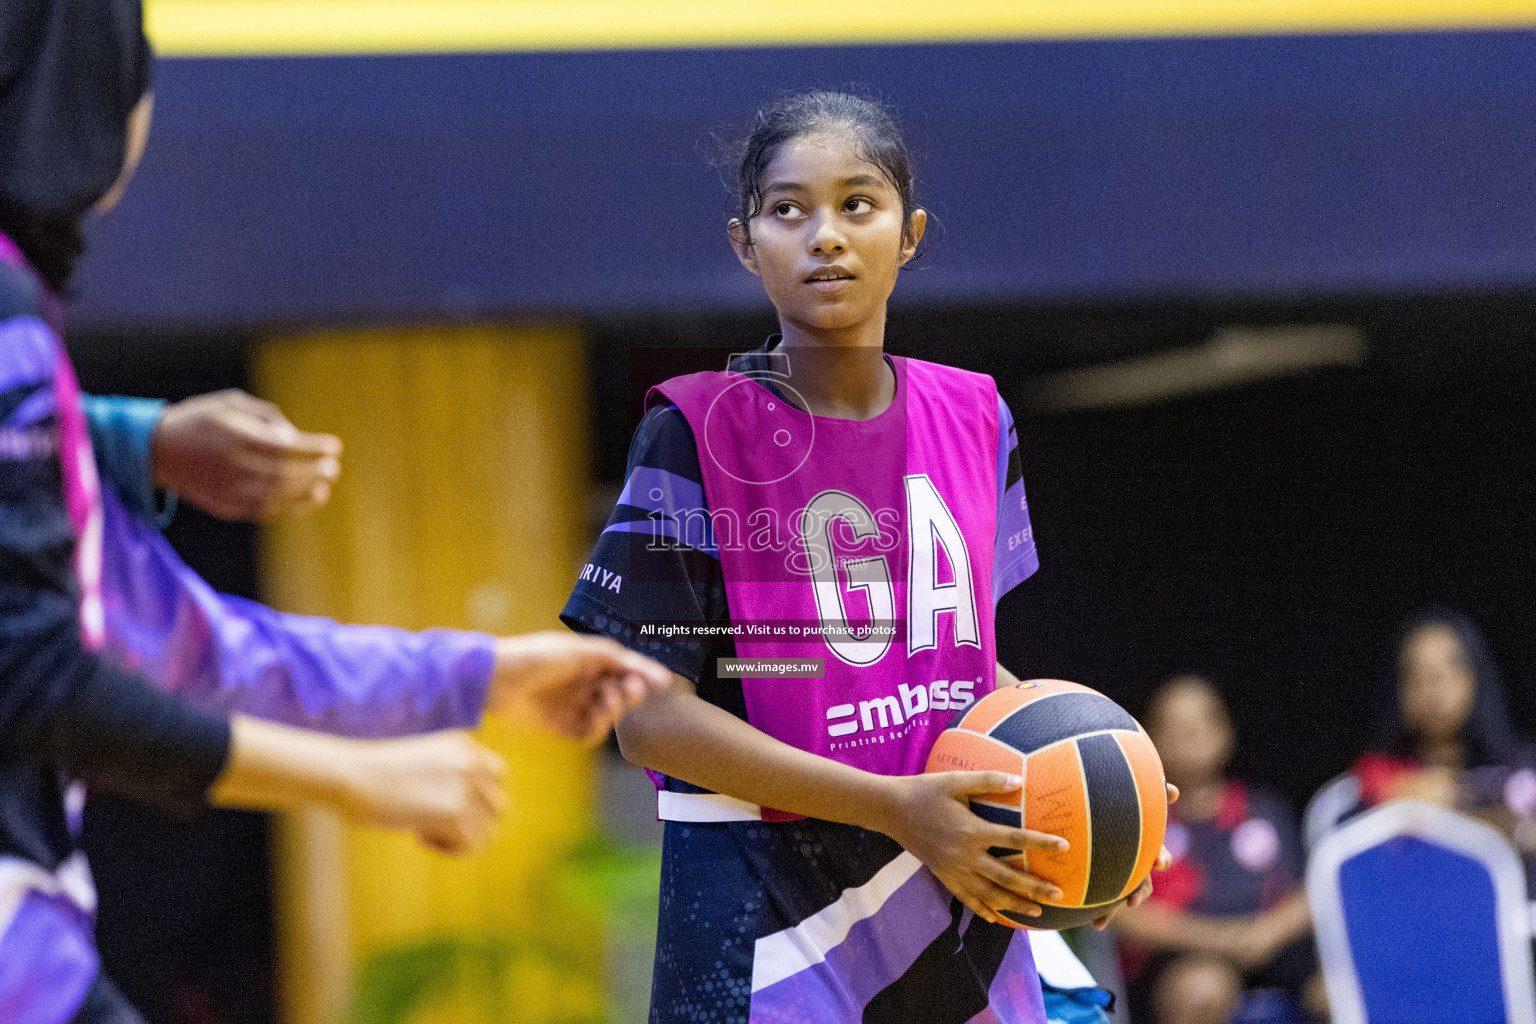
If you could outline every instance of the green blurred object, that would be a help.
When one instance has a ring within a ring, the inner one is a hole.
[[[547,982],[586,982],[605,965],[594,960],[585,944],[564,941],[545,932],[519,931],[486,934],[446,934],[373,952],[360,967],[347,1024],[409,1024],[418,1014],[450,999],[460,999],[471,1019],[497,1024],[516,1019],[522,1024],[620,1024],[643,1019],[649,993],[634,991],[635,986],[608,984],[601,1013],[563,1013],[534,1019],[514,1010],[509,993],[509,979],[535,975]],[[546,880],[556,914],[569,916],[572,931],[596,927],[603,931],[608,960],[652,948],[659,892],[660,847],[623,846],[603,837],[593,837],[567,849]]]

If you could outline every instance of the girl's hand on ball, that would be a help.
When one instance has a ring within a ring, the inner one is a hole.
[[[1069,847],[1065,839],[1042,833],[995,824],[971,812],[968,802],[972,797],[1018,791],[1024,782],[1019,776],[990,772],[948,772],[890,778],[891,798],[886,821],[880,829],[923,862],[956,897],[985,920],[996,924],[1002,910],[1032,918],[1042,912],[1036,900],[1059,900],[1063,894],[1050,882],[1014,869],[987,851],[993,848],[1064,851]]]
[[[1149,875],[1129,897],[1114,906],[1105,914],[1092,922],[1095,929],[1102,931],[1106,929],[1117,914],[1126,907],[1135,908],[1145,902],[1153,893],[1153,883]],[[1169,856],[1165,846],[1160,852],[1157,864],[1154,869],[1163,869],[1157,865],[1164,865],[1164,859]]]
[[[1117,914],[1125,907],[1136,908],[1146,901],[1153,893],[1154,887],[1150,874],[1130,896],[1110,909],[1107,913],[1093,921],[1094,928],[1101,931],[1105,930]],[[1166,846],[1162,845],[1152,870],[1166,870],[1172,863],[1172,857]]]
[[[498,639],[488,709],[525,724],[546,729],[564,738],[594,744],[602,740],[612,726],[648,694],[671,686],[670,670],[605,638],[550,631]]]
[[[1153,871],[1165,871],[1173,865],[1173,857],[1166,845],[1162,845],[1153,866]],[[1130,907],[1139,906],[1152,892],[1150,877],[1130,899]],[[1165,783],[1168,801],[1170,805],[1179,800],[1180,792],[1177,787],[1172,784]],[[1146,890],[1143,895],[1142,889]]]

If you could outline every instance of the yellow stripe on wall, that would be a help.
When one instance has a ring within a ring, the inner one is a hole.
[[[150,36],[166,56],[210,56],[531,51],[943,42],[1536,28],[1536,0],[988,0],[784,0],[771,4],[728,0],[214,0],[144,0]]]

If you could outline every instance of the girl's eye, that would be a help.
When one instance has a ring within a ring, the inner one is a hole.
[[[774,214],[780,218],[791,219],[795,218],[799,212],[793,204],[786,202],[781,202],[774,207]]]
[[[862,197],[852,197],[845,202],[845,211],[852,214],[866,214],[872,212],[874,208],[873,204],[869,199]]]

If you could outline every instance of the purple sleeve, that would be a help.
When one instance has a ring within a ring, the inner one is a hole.
[[[386,627],[341,625],[329,619],[279,613],[257,603],[218,593],[184,564],[160,535],[126,512],[110,487],[102,489],[105,516],[103,582],[109,656],[207,711],[225,714],[234,712],[346,736],[376,738],[478,725],[494,663],[494,639],[484,634],[444,630],[412,632]]]
[[[998,492],[998,519],[993,578],[994,604],[1010,590],[1038,570],[1039,564],[1022,478],[1016,430],[1011,412],[999,395]]]

